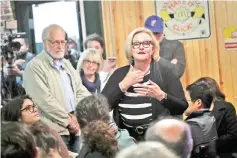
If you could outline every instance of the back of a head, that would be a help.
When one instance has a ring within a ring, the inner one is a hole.
[[[203,105],[203,106],[205,109],[209,109],[212,103],[213,99],[213,94],[211,88],[207,83],[203,82],[197,82],[199,83],[194,83],[190,85],[188,85],[186,89],[189,93],[191,101],[194,102],[198,100],[199,98],[202,101]]]
[[[179,158],[175,154],[164,145],[162,143],[156,142],[143,142],[136,145],[131,146],[127,148],[126,148],[117,154],[116,158]]]
[[[106,98],[103,95],[99,94],[94,94],[96,95],[91,95],[87,97],[86,97],[78,103],[78,105],[76,108],[76,113],[77,119],[80,124],[80,127],[83,128],[90,122],[96,120],[101,120],[108,123],[110,121],[109,110],[109,105]]]
[[[149,127],[146,133],[145,138],[146,141],[155,141],[160,142],[164,144],[170,149],[171,149],[179,156],[183,158],[188,158],[190,155],[192,150],[193,142],[190,128],[188,124],[181,120],[179,120],[175,118],[163,118]]]
[[[46,157],[46,156],[51,150],[55,150],[58,151],[59,147],[59,143],[57,139],[54,135],[52,131],[49,127],[45,125],[40,122],[37,123],[32,125],[30,128],[31,131],[34,136],[36,142],[36,146],[40,149],[40,152],[39,156],[42,157]]]
[[[36,158],[37,156],[37,151],[35,143],[33,136],[29,130],[22,124],[15,122],[2,122],[1,125],[1,158],[17,158],[15,157],[24,158]]]
[[[83,130],[84,140],[84,144],[88,147],[90,151],[95,152],[93,151],[98,152],[102,155],[107,158],[109,158],[113,157],[118,150],[117,141],[114,134],[110,129],[110,127],[107,123],[100,120],[96,120],[89,123],[88,124]]]
[[[210,88],[215,98],[215,99],[220,100],[225,100],[225,95],[221,90],[216,80],[210,77],[203,77],[201,78],[200,78],[193,83],[195,84],[199,84],[197,83],[203,82],[210,86]]]

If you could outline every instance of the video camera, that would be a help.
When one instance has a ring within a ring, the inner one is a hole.
[[[11,67],[14,61],[16,52],[20,50],[21,44],[18,42],[16,42],[12,41],[16,38],[24,38],[26,35],[26,33],[24,32],[21,33],[11,34],[6,37],[4,37],[2,38],[1,47],[1,52],[3,56],[7,62],[10,68],[10,65]]]

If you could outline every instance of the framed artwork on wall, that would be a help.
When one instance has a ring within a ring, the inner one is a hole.
[[[164,25],[164,35],[165,35],[167,39],[174,40],[179,40],[198,39],[209,38],[211,34],[210,20],[209,11],[209,5],[208,0],[195,0],[197,1],[189,0],[168,0],[164,1],[156,1],[155,6],[156,4],[156,14],[163,19]]]

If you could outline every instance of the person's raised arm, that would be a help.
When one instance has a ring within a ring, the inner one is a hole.
[[[183,114],[183,112],[187,109],[188,105],[187,101],[186,101],[182,85],[180,81],[177,77],[172,74],[169,74],[169,72],[167,77],[168,83],[168,87],[166,92],[165,92],[167,95],[167,99],[164,99],[164,103],[163,101],[164,106],[168,108],[170,110],[171,114],[175,115],[179,115]]]

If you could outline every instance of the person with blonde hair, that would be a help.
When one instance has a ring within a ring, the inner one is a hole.
[[[161,65],[159,61],[159,45],[151,31],[145,28],[137,28],[130,33],[126,41],[125,53],[128,60],[134,60],[131,64],[118,69],[113,73],[102,92],[107,98],[109,103],[114,111],[114,117],[115,121],[120,128],[124,128],[128,130],[131,136],[132,136],[139,141],[144,139],[144,134],[150,123],[158,117],[160,116],[175,115],[179,115],[183,113],[188,106],[180,80],[172,74],[170,69]]]
[[[106,84],[109,78],[118,67],[117,63],[115,62],[117,61],[116,57],[106,57],[107,58],[103,58],[103,67],[101,67],[100,74],[99,72],[101,83],[101,92],[102,90]],[[92,48],[93,48],[97,49],[100,54],[104,57],[105,57],[105,46],[104,40],[101,36],[96,33],[94,33],[89,35],[88,35],[84,43],[84,45],[85,49]]]
[[[99,72],[103,66],[103,59],[101,54],[94,48],[87,48],[83,53],[79,61],[77,66],[77,70],[81,77],[83,85],[92,93],[99,93],[100,91],[101,83],[99,75]]]

